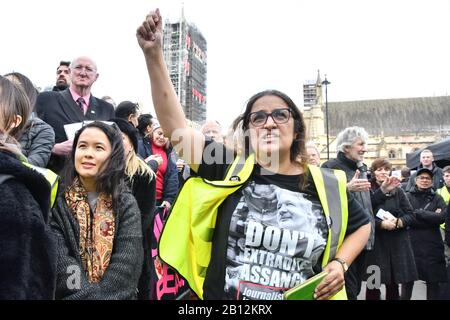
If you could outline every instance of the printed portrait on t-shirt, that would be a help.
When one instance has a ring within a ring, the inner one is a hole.
[[[287,290],[303,282],[314,274],[313,267],[318,263],[326,244],[327,232],[326,220],[321,206],[318,200],[313,201],[309,195],[284,189],[272,184],[258,184],[252,182],[243,190],[243,194],[231,218],[227,252],[224,292],[229,299],[246,299],[271,300],[282,299],[282,294]]]

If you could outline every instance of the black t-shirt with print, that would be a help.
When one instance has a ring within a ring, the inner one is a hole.
[[[299,187],[305,175],[286,175],[270,173],[256,164],[250,178],[245,185],[226,199],[219,208],[213,240],[211,262],[208,269],[204,285],[204,299],[243,299],[274,300],[281,299],[284,291],[302,282],[320,271],[323,252],[325,248],[328,230],[326,221],[312,177],[308,174],[306,187],[301,193]],[[209,180],[220,180],[224,178],[232,157],[224,150],[222,145],[207,140],[205,147],[204,159],[198,170],[200,176]],[[349,210],[347,235],[369,222],[364,211],[348,192]],[[211,163],[211,152],[212,148],[217,151],[212,153],[213,158],[220,153],[215,163]],[[210,157],[206,160],[207,153]]]

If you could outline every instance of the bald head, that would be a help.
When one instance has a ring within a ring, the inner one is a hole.
[[[76,58],[71,62],[70,67],[73,69],[78,63],[83,62],[89,64],[96,72],[97,70],[97,65],[95,61],[91,58],[87,56],[81,56]]]
[[[99,76],[97,72],[97,66],[94,60],[86,56],[82,56],[73,60],[70,67],[71,69],[71,88],[79,94],[83,96],[89,94],[92,86]]]
[[[222,143],[223,142],[222,129],[220,125],[217,121],[213,120],[207,120],[201,128],[201,132],[206,136],[209,137],[215,141],[218,142]]]

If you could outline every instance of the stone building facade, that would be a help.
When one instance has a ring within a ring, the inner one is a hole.
[[[440,96],[438,97],[429,97],[356,101],[336,102],[328,102],[329,136],[329,152],[330,158],[336,157],[336,135],[346,127],[355,126],[364,127],[369,134],[369,140],[367,145],[368,151],[364,160],[369,166],[373,160],[379,157],[389,158],[395,169],[401,169],[406,163],[406,154],[417,150],[450,136],[450,96]],[[326,112],[320,75],[319,74],[316,83],[316,104],[304,110],[303,114],[307,130],[307,139],[315,142],[321,154],[321,161],[327,161]]]

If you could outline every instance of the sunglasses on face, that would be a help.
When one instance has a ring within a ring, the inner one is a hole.
[[[271,117],[273,121],[277,124],[283,124],[288,122],[290,118],[291,112],[292,111],[288,108],[279,108],[281,109],[276,109],[269,113],[262,111],[253,112],[249,114],[249,121],[253,126],[258,127],[265,125],[267,121],[269,116]]]

